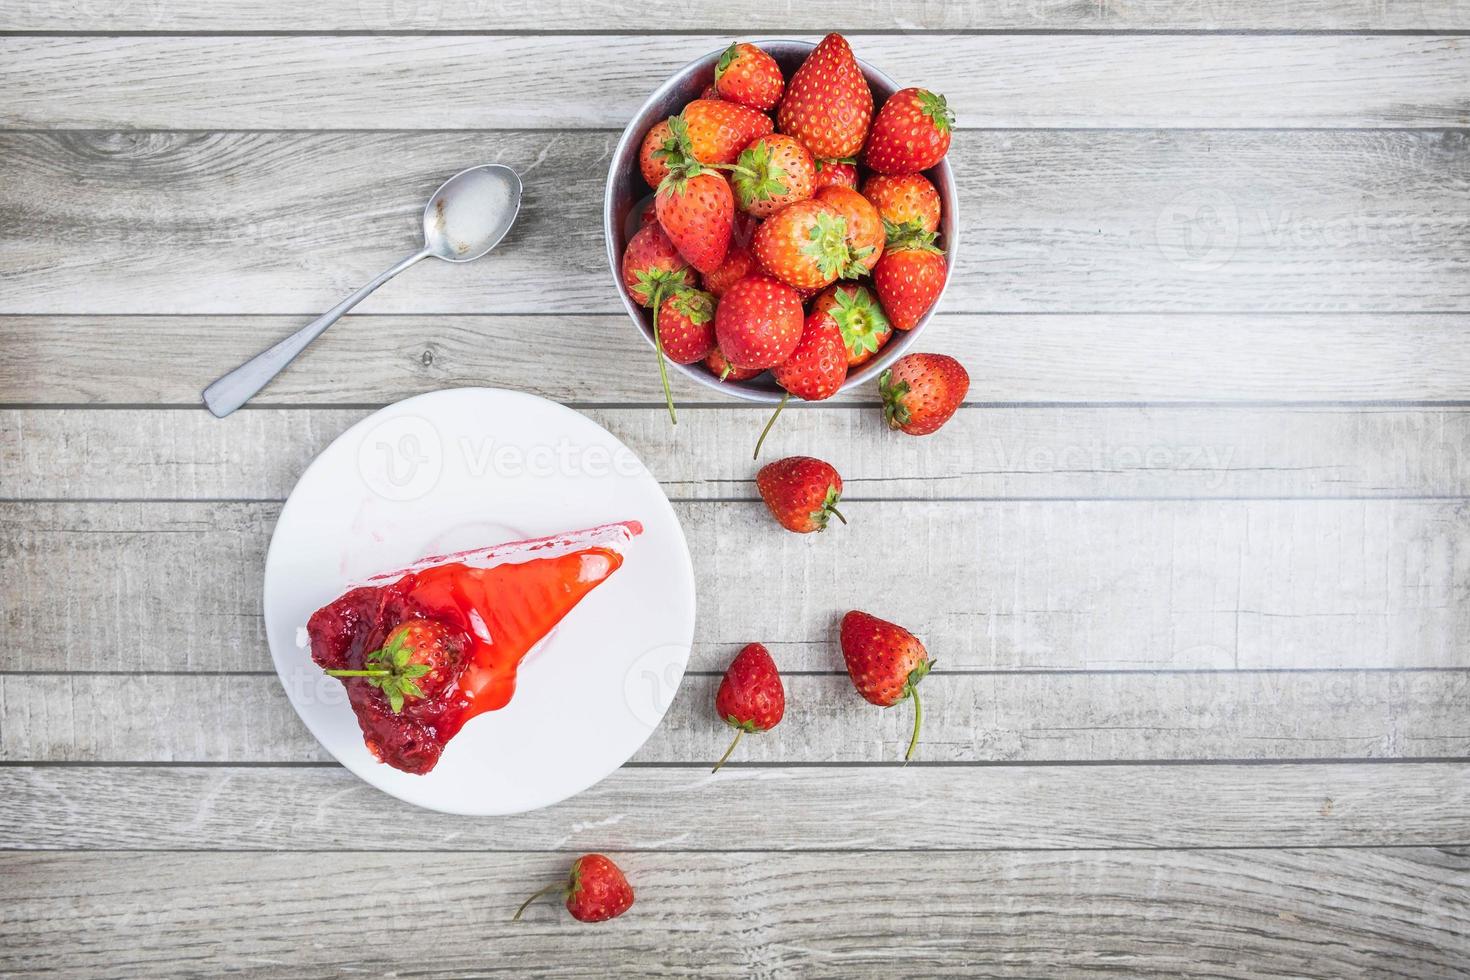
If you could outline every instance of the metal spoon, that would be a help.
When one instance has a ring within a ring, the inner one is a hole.
[[[384,283],[421,260],[430,256],[456,263],[472,261],[493,250],[512,226],[519,210],[523,186],[516,172],[504,165],[493,164],[469,168],[450,178],[431,197],[423,212],[424,248],[389,268],[320,317],[209,385],[203,392],[203,402],[216,417],[224,417],[240,407],[261,390],[327,328]]]

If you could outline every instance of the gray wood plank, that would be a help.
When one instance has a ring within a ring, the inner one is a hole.
[[[1292,497],[1460,497],[1470,492],[1470,411],[1461,408],[1138,406],[1097,407],[972,405],[961,410],[939,434],[918,439],[888,430],[876,406],[805,407],[784,413],[763,449],[762,462],[793,454],[817,454],[836,465],[850,498],[989,498]],[[368,409],[251,409],[220,421],[199,409],[0,409],[0,487],[9,499],[169,498],[283,499],[311,460]],[[662,406],[584,410],[638,454],[672,499],[756,498],[751,450],[770,409],[709,404],[687,408],[674,428]],[[467,469],[489,479],[516,478],[516,471],[476,470],[475,448],[450,444],[445,453],[470,453]]]
[[[692,669],[721,672],[736,649],[755,639],[767,644],[785,670],[841,670],[830,632],[833,618],[853,606],[907,622],[951,670],[1183,670],[1470,667],[1470,613],[1463,598],[1470,588],[1470,509],[1462,502],[1056,502],[968,503],[875,502],[847,507],[852,523],[815,540],[781,532],[755,503],[684,503],[677,507],[694,555],[700,608]],[[25,671],[229,671],[270,669],[259,606],[265,549],[278,507],[271,503],[130,503],[100,504],[0,504],[0,557],[14,586],[0,595],[0,622],[10,635],[27,637],[8,651],[6,669]],[[916,541],[928,542],[920,575],[854,575],[854,556],[908,554]],[[743,599],[774,588],[787,595],[831,596],[831,600],[758,606]]]
[[[19,32],[89,32],[416,31],[501,32],[534,26],[538,31],[637,31],[639,26],[657,24],[680,31],[757,32],[891,31],[1042,30],[1095,31],[1130,30],[1468,30],[1470,15],[1457,0],[1388,3],[1383,0],[1233,0],[1229,3],[1174,2],[1112,3],[1045,0],[976,4],[938,4],[921,0],[804,0],[800,5],[759,0],[727,0],[693,9],[677,0],[644,0],[633,20],[627,5],[616,0],[586,0],[576,3],[500,0],[492,5],[476,0],[440,0],[430,3],[395,3],[390,0],[323,0],[307,5],[281,0],[256,0],[247,4],[88,3],[51,1],[0,6],[0,30]]]
[[[286,129],[620,128],[664,78],[692,59],[726,46],[731,36],[629,35],[324,37],[0,37],[6,99],[0,106],[0,126],[11,128]],[[1412,35],[1232,36],[881,35],[856,38],[858,56],[910,83],[944,92],[965,127],[1463,127],[1470,119],[1470,75],[1460,38]]]
[[[548,902],[517,924],[507,921],[521,898],[565,872],[566,854],[426,854],[375,847],[361,854],[97,854],[0,856],[7,887],[7,915],[0,922],[0,970],[86,976],[216,975],[230,970],[266,977],[319,973],[410,974],[416,977],[606,975],[610,964],[642,976],[794,977],[799,976],[1073,976],[1450,976],[1470,954],[1469,866],[1464,854],[1427,849],[1270,851],[1036,852],[857,854],[613,854],[626,869],[639,897],[631,912],[610,924],[588,929]],[[412,932],[373,924],[372,907],[390,906]]]
[[[421,203],[445,175],[467,165],[494,159],[517,167],[527,179],[527,202],[515,231],[495,254],[469,268],[427,263],[373,296],[364,313],[617,313],[620,309],[606,262],[600,212],[606,164],[616,133],[96,133],[0,135],[7,180],[0,182],[0,226],[17,229],[0,244],[0,314],[316,314],[416,246]],[[1462,132],[1023,132],[964,132],[953,149],[965,232],[943,309],[953,312],[1463,311],[1470,308],[1470,136]]]
[[[737,768],[712,776],[702,769],[624,768],[588,791],[551,808],[519,816],[477,821],[418,809],[381,793],[342,768],[0,767],[0,849],[128,850],[166,845],[171,850],[362,850],[361,826],[413,826],[414,849],[454,851],[740,849],[795,851],[844,849],[897,850],[1384,846],[1470,844],[1470,764],[1349,764],[1282,765],[833,768]]]
[[[1420,671],[944,674],[942,666],[924,683],[925,723],[919,758],[926,762],[975,763],[1246,760],[1433,759],[1470,757],[1470,735],[1463,722],[1470,705],[1470,671]],[[0,762],[324,762],[331,758],[300,723],[273,675],[165,675],[0,674],[0,710],[6,719]],[[778,728],[741,744],[742,763],[901,762],[913,721],[907,708],[878,709],[859,698],[845,674],[787,675],[788,712]],[[641,763],[711,763],[727,747],[729,728],[715,717],[712,706],[718,675],[688,675],[666,717],[633,759]],[[324,679],[316,694],[347,706],[336,682]]]
[[[953,354],[972,368],[975,400],[990,402],[1219,401],[1412,401],[1461,400],[1470,389],[1470,317],[1464,314],[1150,315],[941,315],[927,329],[923,347]],[[535,316],[382,316],[350,316],[314,344],[299,361],[251,403],[256,406],[385,403],[444,387],[487,385],[530,391],[561,402],[651,402],[660,398],[651,350],[630,335],[630,322],[621,315]],[[0,403],[19,404],[198,404],[201,385],[293,332],[305,316],[103,316],[0,316]],[[681,402],[708,402],[709,393],[674,373],[675,393]],[[873,401],[874,389],[839,396],[840,402]]]

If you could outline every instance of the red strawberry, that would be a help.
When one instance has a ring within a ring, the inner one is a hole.
[[[557,891],[563,892],[567,910],[576,919],[583,922],[599,922],[614,918],[626,912],[634,903],[634,892],[620,868],[607,856],[595,853],[582,856],[573,863],[566,884],[559,882],[543,888],[522,904],[513,917],[513,921],[518,921],[527,907],[539,897]]]
[[[796,533],[808,533],[825,530],[831,516],[837,516],[845,525],[846,519],[837,509],[843,488],[842,480],[834,468],[826,462],[810,457],[798,456],[785,458],[766,465],[756,475],[757,488],[770,512],[783,527]]]
[[[881,174],[914,173],[929,169],[941,161],[949,149],[954,118],[943,97],[919,88],[908,88],[896,92],[883,106],[874,120],[865,151],[864,161],[869,168]]]
[[[722,55],[716,66],[714,88],[719,98],[767,113],[780,102],[785,80],[778,65],[772,56],[754,45],[747,43],[734,43]]]
[[[858,184],[858,176],[855,160],[849,158],[833,160],[815,160],[814,190],[819,190],[828,186],[843,186],[856,189]]]
[[[705,364],[709,371],[718,379],[723,382],[727,381],[731,382],[749,380],[762,374],[764,369],[750,369],[738,368],[730,364],[725,358],[722,352],[717,348],[705,358]]]
[[[854,284],[837,284],[821,294],[813,304],[811,316],[825,315],[833,321],[840,330],[849,369],[865,362],[875,355],[892,335],[892,329],[882,309],[867,288]]]
[[[866,198],[853,189],[839,186],[825,187],[814,196],[842,215],[846,223],[845,240],[852,260],[842,276],[852,278],[870,273],[883,254],[886,235],[883,223],[876,209]]]
[[[914,728],[905,757],[906,762],[912,758],[917,745],[922,719],[922,709],[916,687],[934,666],[922,643],[910,631],[861,611],[850,611],[843,618],[840,630],[840,642],[849,675],[859,693],[870,703],[887,707],[909,698],[914,701]]]
[[[800,142],[788,136],[774,134],[756,140],[744,149],[732,171],[731,181],[737,204],[742,211],[758,219],[769,217],[791,203],[810,198],[813,192],[814,164],[810,155]]]
[[[875,175],[866,180],[861,193],[874,205],[885,224],[891,226],[890,235],[909,232],[916,228],[924,232],[937,232],[941,218],[941,199],[935,186],[921,173],[898,175]]]
[[[653,306],[656,295],[661,299],[661,293],[677,286],[694,286],[695,276],[664,231],[656,222],[643,226],[630,240],[625,250],[622,266],[624,284],[636,301],[647,308]]]
[[[807,401],[823,400],[836,394],[847,375],[847,353],[841,332],[835,320],[826,314],[815,313],[806,319],[801,337],[791,356],[773,369],[774,378],[789,393]]]
[[[677,364],[688,364],[703,360],[715,349],[714,313],[715,305],[713,297],[706,292],[692,289],[679,289],[673,291],[664,299],[659,311],[659,329],[664,355]]]
[[[700,96],[701,99],[708,100],[719,100],[719,96],[715,84],[711,83],[705,87]]]
[[[380,648],[365,654],[360,669],[334,669],[325,671],[328,675],[341,678],[364,678],[362,682],[377,688],[395,715],[402,712],[406,701],[434,697],[450,685],[461,673],[465,648],[464,636],[439,621],[411,618],[389,632]]]
[[[736,730],[735,738],[711,772],[717,772],[728,759],[745,732],[767,732],[782,720],[786,698],[778,670],[767,649],[761,643],[750,643],[738,653],[727,669],[716,694],[715,707],[718,716]]]
[[[967,395],[970,383],[968,373],[958,361],[948,355],[919,353],[903,356],[880,375],[880,393],[884,407],[884,415],[890,427],[914,435],[925,435],[936,431],[952,417]]]
[[[706,274],[704,278],[705,289],[716,297],[720,297],[735,283],[748,276],[760,273],[760,268],[748,246],[739,244],[732,241],[724,262],[716,269]]]
[[[935,236],[931,233],[904,234],[889,240],[885,252],[873,270],[873,285],[894,329],[907,331],[914,328],[936,303],[943,290],[947,274],[947,266],[943,253],[932,244]]]
[[[729,184],[722,174],[694,163],[689,169],[673,168],[661,184],[656,197],[656,208],[659,222],[681,255],[699,272],[708,272],[718,268],[724,260],[733,230],[734,203]]]
[[[669,171],[666,148],[670,142],[674,140],[669,120],[664,120],[654,125],[646,135],[640,149],[640,170],[650,187],[657,188]]]
[[[700,99],[689,103],[671,126],[680,151],[700,163],[711,165],[735,163],[743,149],[756,139],[774,132],[770,117],[763,113],[734,103],[717,100]]]
[[[653,201],[650,200],[647,206],[640,215],[639,222],[640,229],[657,221],[656,208]]]
[[[803,325],[802,303],[794,291],[775,279],[762,275],[753,275],[739,281],[725,292],[716,310],[716,330],[719,348],[730,364],[747,369],[766,369],[781,363],[789,357],[800,339]]]
[[[752,250],[764,269],[789,285],[800,288],[820,289],[834,281],[850,265],[851,257],[846,244],[846,223],[841,214],[827,204],[813,200],[792,203],[761,224],[755,235]]]
[[[838,392],[847,376],[847,352],[840,329],[831,317],[822,313],[814,313],[805,320],[802,336],[791,356],[772,369],[773,376],[786,393],[759,436],[752,458],[758,458],[762,445],[791,395],[809,401],[825,400]]]
[[[793,75],[778,112],[778,130],[802,141],[814,157],[827,159],[854,157],[863,146],[873,114],[872,94],[846,40],[835,32],[824,38]]]

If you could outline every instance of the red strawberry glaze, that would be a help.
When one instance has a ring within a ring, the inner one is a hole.
[[[423,774],[435,767],[446,745],[473,716],[504,707],[514,694],[517,669],[523,657],[587,595],[622,566],[622,554],[604,543],[518,562],[479,568],[465,562],[559,546],[580,538],[594,538],[606,530],[621,529],[624,540],[642,531],[635,523],[442,558],[427,559],[391,582],[355,587],[313,614],[307,625],[314,662],[325,670],[362,670],[368,653],[381,647],[389,632],[407,620],[426,619],[446,625],[465,646],[463,669],[443,691],[426,690],[424,698],[409,698],[395,715],[382,691],[361,677],[342,678],[368,748],[378,760],[408,773]]]

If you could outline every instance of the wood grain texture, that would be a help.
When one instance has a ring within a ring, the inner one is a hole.
[[[691,664],[694,670],[722,671],[737,648],[755,639],[767,643],[785,670],[842,670],[830,632],[835,617],[854,606],[904,621],[951,670],[1183,670],[1470,667],[1470,616],[1463,598],[1470,587],[1470,509],[1462,502],[1058,502],[850,503],[852,524],[816,539],[779,531],[757,503],[684,503],[676,507],[696,562],[699,621]],[[0,504],[0,555],[17,585],[0,595],[0,622],[13,635],[29,637],[7,654],[7,669],[26,671],[221,671],[270,669],[259,605],[265,551],[278,507],[272,503]],[[914,540],[930,542],[920,559],[922,574],[889,577],[852,573],[854,557],[911,552]],[[791,594],[809,597],[801,604],[776,600]],[[326,583],[323,603],[336,592]]]
[[[924,762],[975,763],[1244,760],[1439,759],[1470,756],[1470,735],[1463,722],[1470,705],[1470,671],[944,674],[941,667],[924,685],[925,724],[918,758]],[[70,762],[326,762],[332,758],[300,722],[273,675],[98,675],[0,674],[0,708],[8,722],[0,738],[0,762]],[[913,720],[908,706],[880,710],[858,697],[845,673],[786,676],[787,714],[778,728],[741,744],[742,763],[901,763]],[[719,676],[687,675],[662,723],[633,759],[641,763],[706,763],[719,757],[729,741],[729,730],[711,711]],[[338,681],[324,678],[305,695],[348,709]],[[630,665],[630,699],[638,695],[637,663]],[[629,699],[627,711],[643,711]]]
[[[7,884],[7,915],[0,922],[0,970],[58,971],[67,976],[213,975],[227,968],[269,978],[311,972],[428,977],[605,975],[609,964],[635,964],[641,974],[784,978],[800,976],[1067,976],[1090,973],[1135,976],[1450,976],[1470,956],[1467,857],[1454,851],[1410,850],[1136,852],[808,855],[614,853],[636,886],[638,900],[630,914],[592,930],[547,902],[513,925],[509,915],[526,893],[566,872],[565,854],[132,854],[4,855],[0,861]],[[412,944],[392,930],[363,928],[366,903],[393,894],[395,911],[415,926]]]
[[[893,31],[1038,30],[1094,31],[1129,30],[1470,30],[1470,13],[1456,0],[1387,3],[1382,0],[1232,0],[1228,3],[1170,0],[1141,3],[1097,2],[1093,0],[1005,0],[981,4],[934,3],[923,0],[804,0],[800,5],[763,0],[727,0],[693,9],[677,0],[548,2],[533,0],[436,0],[399,4],[389,0],[325,0],[305,5],[282,0],[256,0],[247,4],[90,3],[85,0],[33,0],[0,6],[0,30],[19,32],[247,32],[522,31],[532,24],[538,31],[637,31],[638,26],[655,24],[682,31],[755,32]]]
[[[341,768],[0,767],[0,849],[123,850],[167,845],[170,850],[363,850],[362,826],[412,826],[415,850],[479,851],[841,850],[1092,849],[1219,847],[1397,846],[1470,843],[1470,764],[1348,764],[1330,765],[1099,766],[855,768],[733,768],[712,776],[705,769],[624,768],[579,796],[533,814],[475,820],[421,810],[390,797]]]
[[[621,127],[664,79],[694,58],[725,48],[732,36],[627,35],[580,36],[220,37],[0,37],[0,61],[7,98],[0,106],[0,126],[11,128],[86,129],[564,129]],[[855,52],[865,61],[899,75],[906,63],[920,66],[903,80],[945,93],[962,127],[1461,127],[1470,122],[1470,73],[1461,36],[1145,36],[921,35],[883,34],[856,39]]]
[[[469,267],[427,262],[365,302],[364,313],[618,313],[621,308],[607,266],[600,207],[614,133],[438,133],[96,133],[0,135],[0,157],[8,165],[0,196],[0,314],[267,313],[312,317],[418,245],[421,204],[446,175],[471,164],[495,161],[515,166],[527,182],[527,197],[519,222],[495,254]],[[1463,132],[1026,132],[964,132],[953,147],[964,231],[943,309],[950,312],[1142,312],[1461,311],[1470,309],[1470,134]]]
[[[1470,316],[1462,314],[1212,315],[940,315],[927,327],[923,347],[947,352],[971,367],[974,400],[987,402],[1412,401],[1461,400],[1470,389]],[[561,402],[651,402],[661,397],[650,349],[635,337],[624,315],[559,316],[350,316],[333,328],[250,404],[257,406],[385,403],[445,387],[488,385],[526,390]],[[11,405],[140,404],[198,405],[201,386],[297,329],[306,318],[222,315],[94,317],[56,316],[0,316],[0,401]],[[709,402],[710,393],[676,373],[670,376],[680,403]],[[839,396],[837,402],[874,401],[875,387]]]
[[[1325,407],[1080,407],[975,405],[961,410],[939,434],[918,439],[888,430],[875,406],[807,407],[785,413],[763,448],[762,463],[793,454],[819,453],[839,470],[849,499],[927,499],[1208,497],[1217,498],[1464,497],[1470,489],[1470,411],[1459,408]],[[251,409],[220,421],[200,410],[0,409],[0,486],[8,499],[170,498],[284,499],[313,457],[369,411],[330,409]],[[663,407],[586,409],[584,413],[623,441],[647,465],[672,499],[756,499],[751,449],[770,412],[766,407],[687,407],[673,428]],[[519,456],[502,460],[481,445],[445,440],[438,446],[445,468],[475,482],[527,478]],[[573,456],[544,460],[574,476],[597,477]]]

